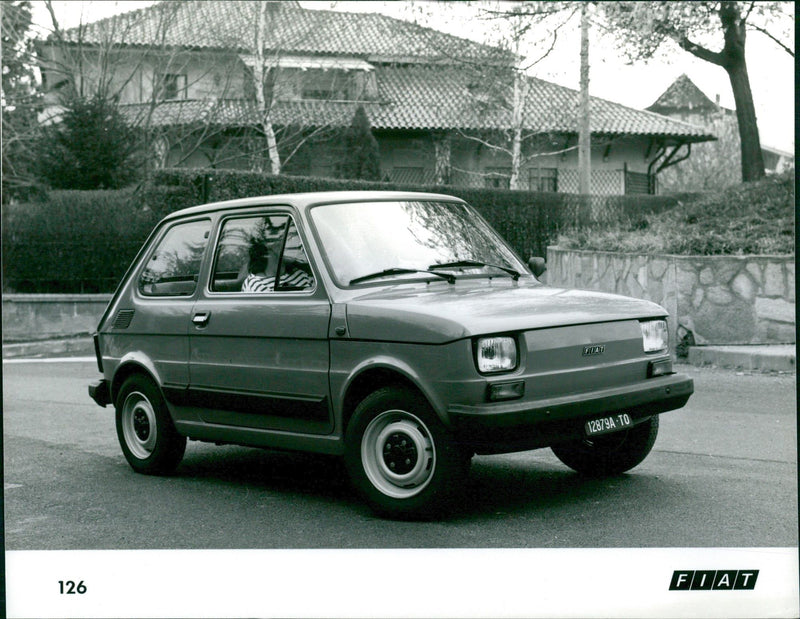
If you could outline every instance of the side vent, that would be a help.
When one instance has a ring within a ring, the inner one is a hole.
[[[117,315],[111,328],[118,329],[124,329],[128,328],[131,322],[135,312],[135,310],[120,310]]]

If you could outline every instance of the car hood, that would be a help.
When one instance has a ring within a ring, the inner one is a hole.
[[[347,302],[347,321],[350,337],[357,339],[428,343],[441,343],[478,335],[620,320],[662,317],[668,314],[660,305],[644,300],[598,292],[552,288],[536,284],[514,283],[509,280],[478,280],[478,283],[458,282],[454,285],[439,283],[419,287],[403,285],[362,295]]]

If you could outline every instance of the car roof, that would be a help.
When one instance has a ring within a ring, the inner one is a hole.
[[[315,192],[258,196],[210,203],[186,208],[175,212],[167,216],[164,220],[169,220],[213,212],[258,206],[285,205],[290,205],[302,210],[318,204],[373,201],[412,200],[429,200],[464,201],[459,198],[450,195],[433,193],[397,191],[329,191],[327,192]]]

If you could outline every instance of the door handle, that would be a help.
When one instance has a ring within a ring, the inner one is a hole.
[[[192,321],[196,327],[200,328],[201,327],[205,327],[208,323],[210,316],[210,312],[202,312],[194,315]]]

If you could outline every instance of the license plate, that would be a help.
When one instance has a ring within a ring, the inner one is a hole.
[[[617,431],[631,427],[633,423],[629,415],[625,413],[620,413],[597,419],[587,421],[585,424],[585,432],[587,436],[594,436]]]

